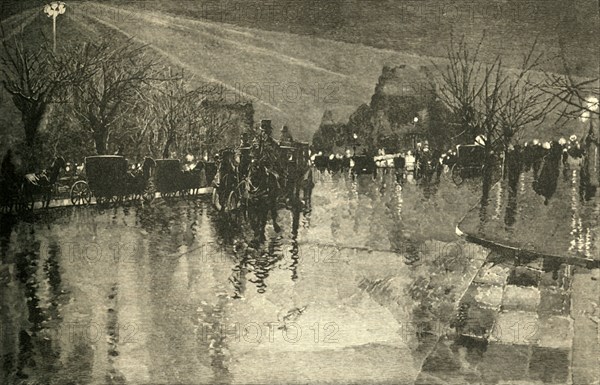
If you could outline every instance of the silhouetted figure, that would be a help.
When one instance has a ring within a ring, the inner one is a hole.
[[[580,197],[582,201],[589,201],[595,196],[597,188],[591,181],[591,177],[589,165],[589,157],[584,156],[584,160],[581,166],[580,173],[580,180],[579,191]]]
[[[320,150],[314,157],[313,161],[314,165],[321,173],[324,172],[327,167],[327,158]]]
[[[534,140],[533,144],[529,150],[531,166],[533,170],[534,181],[538,179],[539,175],[540,168],[542,163],[545,152],[541,144],[538,140]]]
[[[522,169],[523,172],[527,172],[531,170],[531,146],[527,143],[529,142],[525,142],[523,146],[521,151]]]
[[[512,146],[511,144],[506,154],[506,171],[508,178],[508,184],[511,189],[516,190],[520,175],[522,171],[521,149],[519,145]]]
[[[3,178],[11,178],[11,181],[14,176],[15,176],[16,170],[12,157],[12,150],[9,149],[5,155],[2,162],[1,169],[1,174]]]
[[[282,145],[291,145],[293,142],[293,138],[289,130],[288,126],[285,125],[282,127],[280,141]]]
[[[534,190],[536,193],[545,197],[544,205],[549,204],[549,199],[554,195],[557,185],[557,181],[560,171],[559,169],[562,157],[562,150],[558,142],[553,142],[550,147],[547,154],[543,159],[543,165],[540,172],[539,178],[534,183]]]

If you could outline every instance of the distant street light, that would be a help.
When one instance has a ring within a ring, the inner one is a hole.
[[[358,136],[355,132],[353,135],[354,142],[353,140],[353,156],[357,155],[356,154],[356,144],[358,137]]]
[[[47,17],[52,17],[53,23],[53,50],[56,54],[56,19],[58,15],[65,13],[66,8],[65,3],[61,2],[53,2],[44,6],[44,12],[49,16]]]
[[[413,141],[412,146],[413,144],[413,148],[416,148],[417,135],[416,130],[416,125],[419,120],[418,117],[415,116],[413,119],[413,131],[412,135]]]
[[[590,111],[597,112],[599,107],[599,102],[597,98],[593,96],[590,96],[585,99],[585,104],[586,104],[585,108],[580,117],[581,122],[586,122],[591,116]]]

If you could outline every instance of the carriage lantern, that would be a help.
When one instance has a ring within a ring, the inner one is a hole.
[[[52,17],[53,23],[53,51],[56,52],[56,19],[58,15],[65,13],[66,7],[65,3],[61,2],[53,2],[49,4],[45,4],[44,11],[48,16],[48,17]]]

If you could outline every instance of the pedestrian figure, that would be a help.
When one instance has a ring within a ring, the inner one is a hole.
[[[2,179],[7,180],[13,181],[16,173],[16,169],[12,158],[12,150],[8,149],[3,159],[1,167],[1,173]]]
[[[556,190],[559,173],[560,164],[562,156],[562,150],[560,145],[556,141],[551,144],[547,154],[543,159],[543,165],[540,172],[539,178],[534,183],[534,190],[536,193],[545,197],[544,205],[549,204],[549,199],[553,196]]]
[[[508,179],[508,184],[511,189],[516,191],[520,175],[522,170],[522,166],[520,146],[516,145],[510,145],[506,154],[506,168]]]
[[[530,152],[531,158],[530,158],[533,171],[534,181],[537,181],[545,152],[542,145],[538,139],[534,139],[532,145]]]

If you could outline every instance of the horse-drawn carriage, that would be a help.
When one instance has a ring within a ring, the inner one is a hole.
[[[154,177],[154,185],[163,198],[171,198],[177,195],[181,196],[185,196],[190,194],[194,195],[198,193],[200,188],[203,187],[203,179],[202,170],[204,169],[207,174],[209,173],[208,168],[204,162],[199,162],[185,171],[178,159],[160,159],[156,161],[156,171]],[[208,179],[211,175],[206,175],[205,178]]]
[[[141,169],[129,172],[127,160],[123,156],[108,155],[85,157],[84,178],[74,183],[70,192],[70,198],[73,205],[89,204],[94,196],[98,204],[120,202],[125,199],[151,201],[154,197],[154,193],[149,186],[150,172],[156,163],[150,158],[146,158]]]
[[[484,168],[485,148],[476,144],[474,145],[459,145],[457,148],[457,154],[451,170],[451,178],[456,185],[462,184],[465,179],[468,178],[481,176]]]
[[[303,198],[305,202],[309,199],[313,185],[308,143],[294,142],[284,146],[276,145],[276,159],[272,164],[266,165],[253,158],[252,147],[241,147],[236,150],[230,149],[223,149],[219,155],[219,163],[217,175],[213,183],[213,203],[219,211],[230,212],[246,204],[260,200],[268,200],[273,204],[293,205],[300,202],[300,193],[303,192]]]
[[[84,177],[80,171],[81,171],[76,163],[67,162],[64,168],[64,173],[61,173],[53,187],[53,195],[56,197],[65,198],[69,198],[71,189],[74,184],[78,181],[84,179]]]

